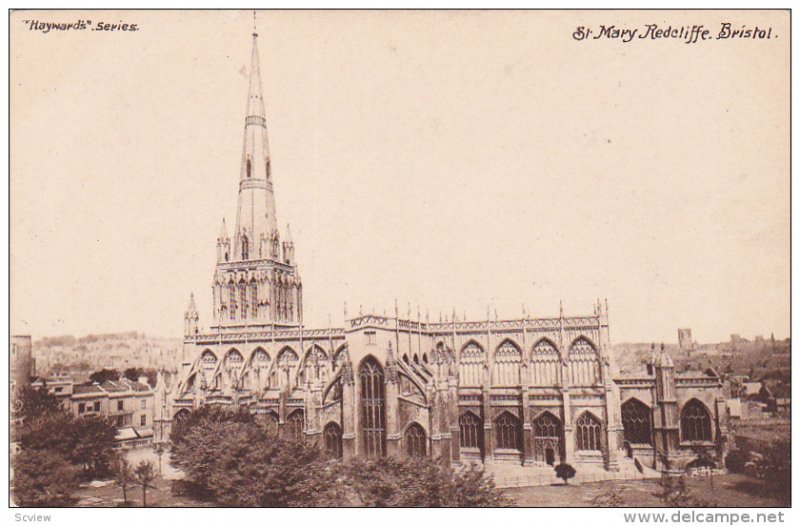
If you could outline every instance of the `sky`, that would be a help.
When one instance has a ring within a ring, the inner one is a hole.
[[[726,341],[732,334],[789,336],[789,83],[788,14],[784,12],[494,12],[268,11],[258,15],[259,48],[279,224],[290,224],[303,285],[305,323],[309,326],[341,325],[346,310],[393,314],[395,298],[402,313],[457,314],[459,318],[513,317],[557,315],[561,301],[566,314],[590,314],[596,298],[608,298],[612,341],[677,341],[677,327],[691,327],[698,342]],[[194,291],[203,326],[211,324],[211,284],[221,219],[234,223],[253,25],[252,12],[14,12],[11,17],[11,333],[41,336],[134,330],[179,338],[190,293]],[[686,44],[678,40],[573,40],[576,27],[704,24],[716,32],[722,22],[773,27],[771,40],[729,39]],[[137,23],[136,32],[34,31],[23,20]]]

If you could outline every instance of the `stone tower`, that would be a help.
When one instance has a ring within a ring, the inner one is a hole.
[[[227,327],[248,326],[292,327],[302,322],[302,287],[294,257],[294,245],[287,233],[287,238],[282,244],[278,231],[268,139],[257,44],[257,33],[253,33],[253,42],[239,181],[238,202],[235,227],[231,238],[224,218],[217,242],[217,264],[212,286],[215,324],[211,328],[219,330]]]

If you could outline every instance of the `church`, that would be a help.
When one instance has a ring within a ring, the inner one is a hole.
[[[193,295],[184,317],[184,343],[177,378],[161,392],[160,422],[165,425],[207,404],[248,409],[284,439],[315,441],[330,455],[342,459],[391,455],[438,458],[450,464],[509,463],[526,466],[547,466],[565,462],[576,466],[592,464],[614,472],[633,458],[654,469],[683,469],[696,460],[703,449],[720,464],[723,460],[727,421],[721,379],[713,370],[678,372],[662,346],[636,374],[620,374],[611,355],[608,303],[597,300],[586,314],[540,318],[523,315],[516,319],[458,320],[455,314],[439,322],[395,310],[392,316],[359,313],[347,318],[344,327],[310,328],[303,324],[303,286],[289,229],[279,233],[256,36],[254,32],[235,224],[223,223],[216,243],[216,266],[212,281],[213,311],[209,329],[202,329]]]

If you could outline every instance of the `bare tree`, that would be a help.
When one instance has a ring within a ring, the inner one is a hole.
[[[116,467],[115,480],[122,490],[124,503],[126,505],[128,504],[127,495],[128,488],[134,483],[134,478],[131,466],[127,459],[120,455]]]
[[[152,462],[148,461],[141,461],[137,466],[134,472],[134,476],[136,483],[142,487],[143,499],[142,507],[146,507],[146,492],[147,488],[156,489],[152,484],[156,477],[156,471]]]

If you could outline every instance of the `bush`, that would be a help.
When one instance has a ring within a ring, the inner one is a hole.
[[[22,507],[61,507],[73,504],[75,499],[71,496],[77,484],[78,470],[69,463],[63,456],[56,452],[45,450],[23,450],[13,458],[14,474],[13,487],[13,498],[16,504]]]
[[[557,478],[564,480],[565,485],[568,484],[568,480],[576,476],[576,469],[569,464],[563,463],[558,465],[554,467]]]
[[[513,501],[496,488],[492,479],[486,476],[480,467],[472,466],[457,471],[429,459],[416,460],[394,457],[386,457],[374,460],[366,460],[356,459],[342,466],[342,478],[350,493],[354,498],[354,504],[370,507],[495,507],[512,505]]]
[[[763,480],[766,485],[774,495],[788,503],[791,496],[791,449],[789,440],[780,440],[772,444],[761,454],[755,457],[753,473],[754,471],[755,476]]]
[[[751,455],[749,452],[741,449],[732,449],[727,455],[725,459],[725,466],[727,470],[733,473],[744,473],[746,464],[750,461]]]

